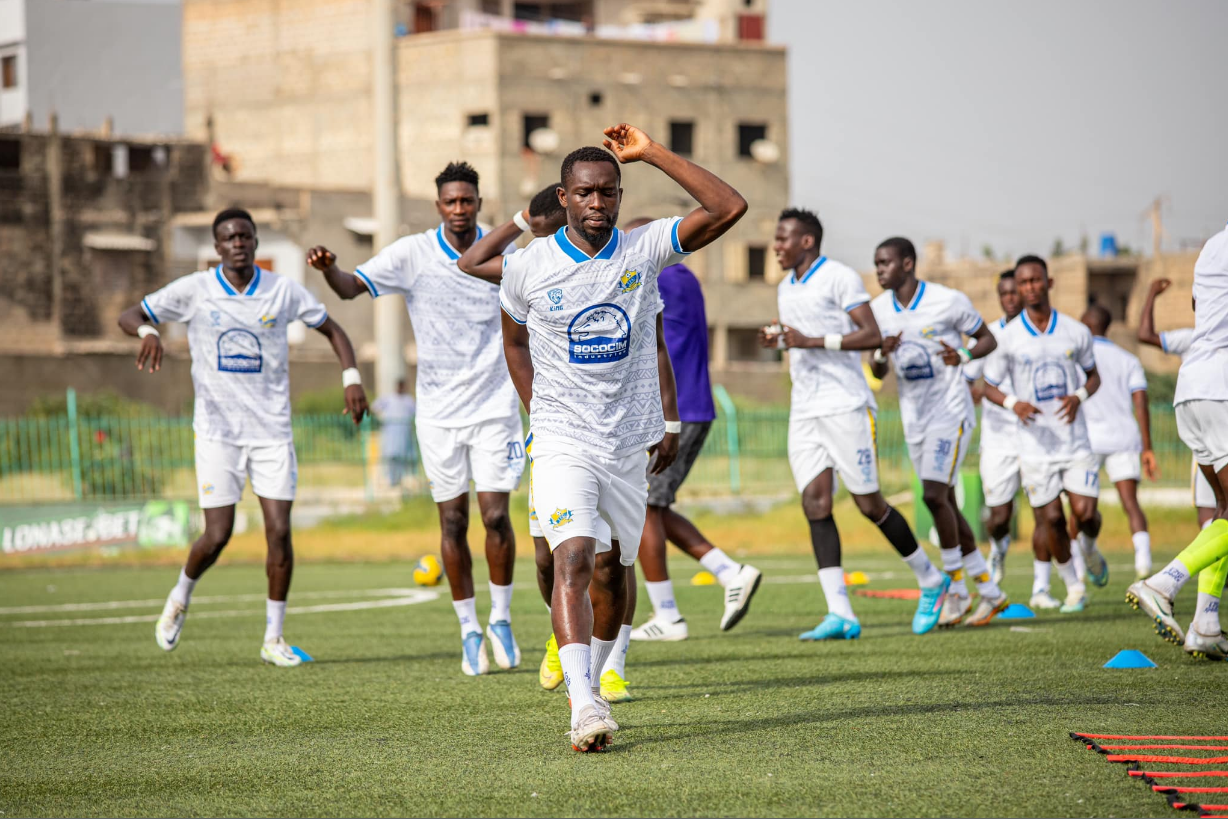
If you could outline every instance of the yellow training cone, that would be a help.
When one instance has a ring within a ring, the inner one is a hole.
[[[707,586],[716,584],[717,582],[715,575],[705,570],[697,573],[691,578],[691,584],[697,586]]]
[[[862,571],[855,571],[851,572],[847,572],[844,576],[846,585],[865,585],[869,583],[867,575]]]

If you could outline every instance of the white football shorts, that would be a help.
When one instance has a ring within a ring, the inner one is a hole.
[[[1182,441],[1190,448],[1199,464],[1211,466],[1217,474],[1228,465],[1228,401],[1194,400],[1178,404],[1175,409],[1177,429]]]
[[[1012,502],[1021,487],[1020,460],[1017,453],[991,450],[979,453],[979,466],[985,503],[990,507],[1002,506]]]
[[[525,463],[523,428],[518,413],[507,417],[484,421],[465,427],[441,427],[418,421],[416,429],[424,470],[428,478],[433,500],[438,503],[456,498],[468,493],[471,478],[478,492],[512,492],[517,488]]]
[[[1141,467],[1140,452],[1120,452],[1107,455],[1100,454],[1096,456],[1100,466],[1104,469],[1112,483],[1128,480],[1140,481],[1141,477]]]
[[[907,443],[909,455],[919,480],[936,482],[954,486],[958,477],[958,471],[966,455],[973,425],[966,420],[956,426],[944,429],[928,431],[920,441]]]
[[[264,445],[237,445],[222,441],[197,438],[195,442],[195,461],[200,508],[215,508],[235,505],[241,500],[245,481],[250,477],[253,491],[259,498],[294,501],[297,482],[297,459],[293,442]]]
[[[1061,460],[1031,461],[1021,457],[1021,476],[1030,505],[1034,508],[1039,508],[1058,498],[1063,490],[1068,493],[1095,498],[1099,497],[1099,460],[1094,454],[1088,453]]]
[[[543,440],[536,436],[532,443],[532,465],[531,469],[532,501],[540,528],[552,551],[565,541],[577,537],[590,537],[596,539],[598,552],[608,551],[612,540],[619,540],[622,565],[632,566],[638,553],[646,515],[648,486],[646,477],[647,451],[613,459],[591,453],[578,451],[575,443],[565,439]]]
[[[791,413],[788,431],[788,458],[799,493],[826,469],[834,468],[850,492],[856,495],[872,494],[879,489],[876,443],[876,424],[874,412],[869,407],[844,413],[816,418],[796,418]]]
[[[1216,505],[1214,490],[1200,469],[1196,459],[1192,459],[1192,477],[1194,501],[1194,507],[1199,508],[1214,509]]]
[[[532,433],[530,433],[525,444],[525,450],[528,461],[528,507],[529,529],[530,536],[534,538],[544,538],[545,534],[536,510],[533,487],[533,474]],[[604,519],[599,518],[597,526],[598,530],[597,541],[597,553],[604,553],[611,549],[612,539],[609,526]]]

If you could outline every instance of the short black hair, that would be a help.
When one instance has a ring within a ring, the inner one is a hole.
[[[1013,268],[1002,271],[999,275],[999,281],[1015,278],[1015,272],[1014,268]]]
[[[1044,259],[1036,255],[1026,255],[1019,258],[1016,262],[1015,269],[1025,264],[1034,264],[1040,266],[1048,277],[1048,269],[1047,264]]]
[[[530,216],[551,216],[563,210],[557,194],[559,183],[554,183],[541,190],[531,200],[528,208]]]
[[[804,231],[815,237],[815,245],[817,249],[821,244],[823,235],[823,227],[817,215],[813,212],[805,209],[795,208],[786,208],[779,214],[778,221],[789,219],[797,220]]]
[[[879,244],[877,248],[889,248],[895,250],[901,259],[912,259],[915,263],[917,258],[915,247],[911,241],[906,238],[897,236],[888,238]]]
[[[463,182],[471,184],[477,191],[479,184],[479,173],[465,161],[459,162],[450,162],[445,168],[435,179],[437,194],[445,184],[452,182]]]
[[[217,238],[216,233],[218,227],[225,222],[234,219],[242,219],[247,221],[253,226],[253,234],[256,230],[256,225],[251,215],[247,210],[241,208],[233,207],[222,210],[215,216],[212,226],[212,232],[215,239]]]
[[[577,149],[568,154],[562,161],[560,176],[561,180],[560,185],[565,187],[573,172],[574,167],[577,163],[600,162],[608,162],[615,168],[616,178],[621,184],[621,170],[618,162],[614,156],[604,149],[592,146],[586,146]]]
[[[1111,324],[1112,320],[1111,314],[1106,308],[1099,304],[1093,303],[1088,306],[1087,312],[1094,314],[1098,320],[1102,323],[1101,331],[1105,333]]]

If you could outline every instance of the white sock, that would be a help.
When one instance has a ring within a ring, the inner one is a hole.
[[[1135,555],[1135,563],[1136,569],[1140,569],[1144,567],[1150,567],[1151,563],[1150,538],[1149,532],[1145,531],[1141,531],[1133,534],[1132,539]]]
[[[645,585],[654,611],[654,618],[658,617],[670,623],[674,623],[682,619],[676,603],[671,580],[655,582],[646,581]]]
[[[721,549],[714,547],[709,551],[699,561],[704,568],[715,576],[718,582],[723,586],[727,586],[742,566],[729,558]]]
[[[571,701],[572,713],[572,726],[574,727],[580,709],[586,705],[594,705],[591,687],[591,676],[590,667],[591,649],[589,645],[581,643],[572,643],[559,647],[560,662]]]
[[[1054,561],[1058,573],[1067,589],[1068,597],[1085,594],[1086,588],[1076,571],[1073,558],[1065,563]]]
[[[475,597],[462,600],[453,600],[452,604],[460,623],[462,639],[470,633],[481,633],[479,622],[476,612]]]
[[[1034,574],[1034,578],[1032,590],[1032,594],[1036,595],[1048,592],[1050,588],[1052,564],[1050,561],[1042,561],[1034,558],[1033,564]]]
[[[941,585],[943,575],[932,563],[922,547],[918,547],[910,556],[901,559],[912,569],[921,588],[934,588]]]
[[[593,695],[598,697],[600,688],[600,676],[617,643],[617,639],[608,641],[593,637],[591,641],[590,670],[590,678]]]
[[[1212,596],[1211,594],[1199,591],[1197,601],[1197,606],[1193,624],[1194,629],[1204,635],[1218,635],[1222,631],[1219,615],[1219,608],[1220,598]]]
[[[1004,555],[1008,552],[1011,541],[1009,534],[999,539],[991,538],[990,539],[991,546],[994,552],[1000,555]]]
[[[266,601],[266,630],[264,636],[264,643],[275,641],[283,635],[283,628],[286,609],[286,601],[276,601],[270,599]]]
[[[510,622],[511,617],[510,608],[514,583],[504,586],[496,585],[492,581],[489,585],[492,604],[490,618],[491,623],[502,621]]]
[[[191,595],[197,582],[187,576],[185,571],[182,568],[177,583],[171,593],[171,598],[175,600],[186,608],[190,602]]]
[[[995,600],[1002,596],[1002,591],[992,579],[987,564],[977,548],[972,553],[963,556],[963,564],[967,573],[974,581],[981,597],[990,600]]]
[[[625,680],[626,676],[625,670],[626,656],[629,646],[632,626],[625,624],[620,627],[619,634],[615,642],[615,646],[601,672],[613,670]]]
[[[1216,518],[1212,517],[1203,523],[1200,527],[1200,531],[1205,529],[1213,523]]]
[[[1173,559],[1166,567],[1146,581],[1153,589],[1162,593],[1171,600],[1175,598],[1180,590],[1191,577],[1189,570],[1179,559]]]
[[[941,548],[940,552],[944,571],[951,577],[950,592],[962,597],[967,597],[968,593],[963,574],[963,564],[961,550],[957,547],[951,549]]]
[[[1081,547],[1084,554],[1090,554],[1096,550],[1097,546],[1097,538],[1088,535],[1080,531],[1078,535],[1078,539]]]
[[[1085,541],[1084,535],[1080,533],[1076,541],[1072,541],[1071,546],[1071,562],[1077,577],[1081,583],[1085,581],[1087,574],[1086,562],[1084,557],[1085,551],[1084,545]]]
[[[826,600],[829,612],[833,613],[850,620],[856,620],[846,589],[843,568],[837,566],[818,570],[818,575]]]

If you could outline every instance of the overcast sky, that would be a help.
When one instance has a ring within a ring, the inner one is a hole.
[[[1101,232],[1116,232],[1119,242],[1151,249],[1151,228],[1142,215],[1154,197],[1165,194],[1166,249],[1200,243],[1228,222],[1228,0],[926,0],[771,0],[769,39],[788,46],[792,203],[818,210],[825,227],[824,251],[862,270],[872,266],[873,246],[889,235],[945,240],[948,254],[980,255],[983,244],[998,254],[1048,253],[1056,236],[1073,248],[1085,232],[1097,251]]]

